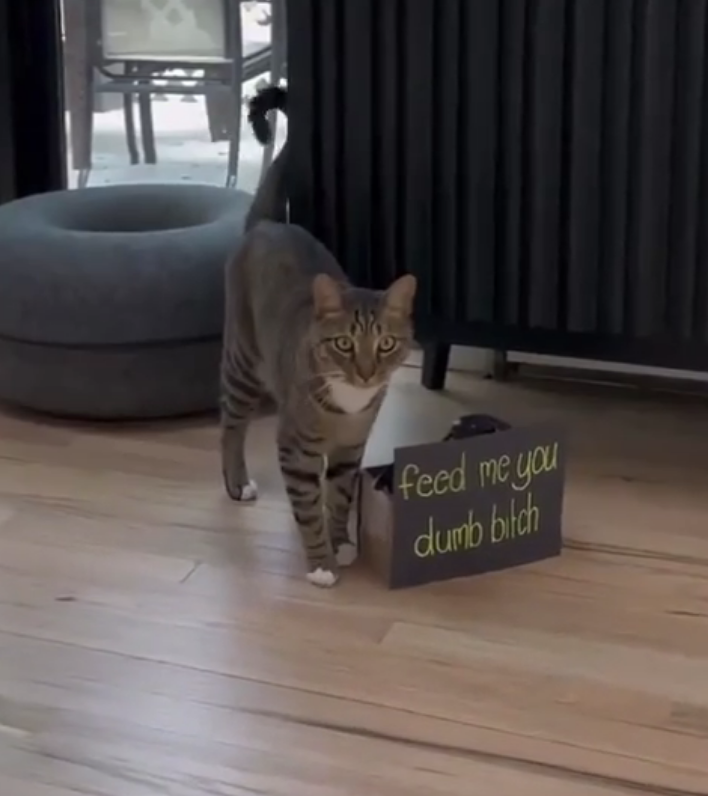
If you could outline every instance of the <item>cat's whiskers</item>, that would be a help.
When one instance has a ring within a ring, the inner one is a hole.
[[[320,396],[329,392],[330,384],[334,377],[335,376],[327,376],[320,374],[310,377],[303,382],[303,386],[310,390],[312,396]]]
[[[320,396],[328,394],[330,390],[330,386],[333,382],[342,383],[346,383],[344,376],[340,371],[333,371],[326,373],[319,373],[311,375],[303,381],[303,386],[310,390],[313,396]]]

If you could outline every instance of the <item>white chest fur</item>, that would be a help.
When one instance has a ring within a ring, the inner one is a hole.
[[[343,411],[348,414],[356,414],[364,410],[371,402],[379,390],[379,387],[358,387],[342,382],[337,382],[331,381],[329,384],[331,400]]]

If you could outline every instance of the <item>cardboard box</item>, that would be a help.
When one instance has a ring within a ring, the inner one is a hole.
[[[365,468],[360,475],[357,493],[357,538],[361,556],[390,588],[400,588],[505,569],[560,555],[562,543],[562,522],[566,451],[562,433],[557,427],[544,425],[513,428],[501,420],[485,415],[471,415],[461,418],[442,442],[399,448],[395,452],[393,465]]]

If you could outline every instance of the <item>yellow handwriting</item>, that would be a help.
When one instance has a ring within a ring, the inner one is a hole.
[[[466,521],[457,527],[446,529],[435,529],[434,517],[429,517],[427,531],[416,538],[414,545],[414,551],[416,556],[423,558],[475,549],[483,543],[484,531],[482,524],[474,518],[474,513],[470,510]]]
[[[406,465],[403,469],[399,489],[405,501],[411,497],[411,491],[415,497],[426,498],[465,491],[466,485],[466,458],[463,452],[458,466],[450,470],[440,470],[435,473],[422,473],[418,465],[411,463]]]
[[[516,459],[514,476],[511,485],[515,491],[525,491],[536,476],[556,470],[558,466],[558,442],[551,445],[539,446],[522,453]]]
[[[511,466],[511,460],[509,456],[505,454],[498,458],[480,462],[479,469],[479,482],[481,487],[505,483],[509,478]]]
[[[490,541],[494,544],[511,541],[539,531],[540,513],[538,506],[534,504],[532,492],[528,491],[524,499],[511,498],[507,511],[501,511],[496,504],[492,508]]]

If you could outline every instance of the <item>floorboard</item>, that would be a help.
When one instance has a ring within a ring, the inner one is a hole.
[[[396,445],[435,440],[461,412],[491,411],[515,423],[553,420],[565,426],[571,442],[562,557],[504,573],[389,592],[361,562],[332,590],[318,590],[305,582],[301,555],[277,470],[271,417],[256,421],[249,438],[252,469],[263,495],[254,506],[236,506],[221,490],[217,429],[212,422],[114,426],[63,424],[6,412],[0,418],[0,793],[10,796],[453,796],[591,796],[708,794],[708,409],[699,398],[602,387],[532,382],[497,384],[454,373],[442,395],[426,392],[413,369],[404,372],[392,390],[366,456],[369,463],[385,461]]]

